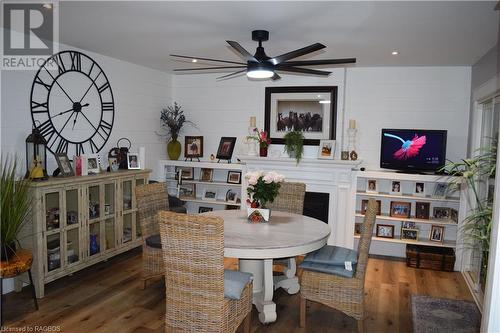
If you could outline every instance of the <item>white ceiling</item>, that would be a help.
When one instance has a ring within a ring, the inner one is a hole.
[[[251,40],[251,31],[255,29],[270,30],[270,40],[264,44],[267,54],[273,56],[317,42],[325,44],[327,48],[304,58],[311,59],[357,57],[357,66],[439,66],[472,65],[497,43],[499,12],[493,10],[497,1],[391,2],[314,2],[310,1],[276,2],[154,2],[124,1],[60,2],[60,38],[63,43],[164,71],[170,71],[174,68],[196,66],[172,60],[168,55],[173,53],[237,61],[241,60],[227,45],[225,40],[236,40],[254,54],[256,43]],[[396,48],[401,54],[395,57],[390,54]]]

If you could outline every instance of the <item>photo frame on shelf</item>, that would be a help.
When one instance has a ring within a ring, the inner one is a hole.
[[[450,220],[452,212],[451,213],[451,208],[447,207],[434,207],[433,210],[433,218],[437,220]]]
[[[354,232],[355,235],[361,235],[363,226],[363,223],[355,223]]]
[[[227,183],[234,184],[241,184],[242,171],[228,171],[227,179]]]
[[[179,173],[180,175],[181,180],[193,180],[194,178],[194,168],[192,167],[176,167],[176,175],[175,177],[176,181],[179,177]]]
[[[216,158],[218,159],[218,163],[221,160],[227,160],[230,164],[233,153],[237,137],[221,137],[221,139],[218,148]]]
[[[365,215],[369,200],[367,199],[363,199],[361,202],[361,209],[360,213],[363,215]],[[377,206],[377,215],[381,215],[381,200],[376,200]]]
[[[458,211],[455,209],[451,208],[450,214],[450,218],[453,222],[458,223]]]
[[[401,231],[401,237],[399,237],[403,240],[409,240],[418,241],[419,230],[418,229],[402,228]]]
[[[213,181],[214,169],[210,168],[201,168],[200,173],[200,179],[198,180],[205,182],[211,182]]]
[[[448,188],[448,184],[446,183],[436,183],[432,197],[435,198],[443,199],[446,198]]]
[[[377,237],[386,238],[394,238],[394,225],[381,224],[377,224],[376,227],[376,235]]]
[[[318,158],[321,159],[334,159],[335,153],[336,140],[320,140],[319,148],[318,153]]]
[[[443,243],[444,239],[444,234],[445,230],[444,226],[434,225],[432,225],[431,228],[429,238],[430,241],[436,242]]]
[[[425,197],[425,183],[423,182],[416,182],[413,194],[415,196],[421,197]]]
[[[401,228],[408,229],[417,229],[416,224],[415,222],[411,221],[402,221],[401,224]]]
[[[203,136],[185,136],[184,155],[186,159],[191,159],[195,158],[199,160],[199,158],[203,157]]]
[[[179,197],[186,198],[196,198],[196,189],[195,184],[183,184],[179,186]]]
[[[366,193],[378,193],[378,184],[376,179],[367,179],[366,188]]]
[[[55,156],[56,162],[60,171],[60,175],[64,177],[74,176],[75,174],[70,162],[69,158],[66,153],[56,153]]]
[[[127,154],[127,161],[128,169],[141,169],[139,154],[138,153],[130,152],[128,153]]]
[[[198,210],[198,214],[199,213],[212,212],[214,210],[213,207],[208,207],[200,206]]]
[[[390,206],[390,216],[393,217],[404,218],[408,218],[410,217],[411,207],[411,202],[410,202],[391,201]]]
[[[226,192],[226,196],[225,198],[226,202],[232,203],[236,203],[238,198],[238,193],[235,191],[231,189],[230,189]]]
[[[415,205],[415,217],[418,219],[427,219],[427,221],[430,217],[430,203],[428,202],[416,202]]]
[[[202,198],[203,200],[212,201],[216,201],[217,199],[217,190],[215,189],[206,189],[208,188],[204,189]]]
[[[392,181],[391,183],[391,187],[390,194],[393,195],[402,195],[401,182],[399,181]]]
[[[84,154],[86,155],[82,155],[84,164],[83,166],[85,170],[85,175],[97,174],[100,173],[100,159],[98,154]],[[84,172],[82,169],[82,174],[83,176]]]
[[[304,145],[319,145],[321,140],[336,140],[337,86],[291,86],[289,87],[267,87],[265,90],[265,110],[264,129],[269,135],[273,144],[284,144],[284,135],[288,132],[295,129],[303,131],[304,137]]]

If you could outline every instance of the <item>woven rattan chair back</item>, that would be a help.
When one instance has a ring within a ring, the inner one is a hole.
[[[223,260],[224,238],[224,223],[221,218],[198,215],[183,214],[161,211],[158,215],[164,262],[164,266],[169,268],[165,270],[166,300],[166,331],[179,332],[221,332],[224,320],[224,265]]]
[[[283,182],[280,187],[279,192],[273,203],[269,203],[266,207],[272,210],[280,211],[297,214],[303,214],[304,200],[306,190],[306,186],[304,183],[290,182]]]
[[[369,251],[370,246],[378,207],[376,202],[374,199],[370,199],[367,206],[364,219],[363,226],[358,247],[358,261],[356,271],[356,278],[363,281],[366,273],[366,269],[368,261]]]
[[[168,195],[165,183],[151,183],[153,184],[148,184],[136,186],[135,190],[138,213],[138,219],[142,234],[144,239],[155,234],[159,234],[159,229],[155,218],[157,213],[161,210],[168,210],[169,208]]]

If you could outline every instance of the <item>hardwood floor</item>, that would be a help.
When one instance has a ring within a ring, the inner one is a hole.
[[[163,318],[165,306],[163,281],[152,281],[145,290],[140,290],[141,253],[137,249],[47,285],[45,298],[39,300],[40,311],[35,311],[29,291],[26,287],[21,293],[11,293],[4,297],[4,326],[19,327],[49,326],[37,331],[55,331],[50,326],[63,333],[109,332],[140,332],[149,333],[163,332]],[[404,262],[378,259],[370,259],[366,279],[366,296],[365,301],[368,317],[365,323],[366,332],[411,332],[410,294],[430,295],[434,297],[473,300],[460,274],[408,268]],[[274,299],[277,304],[278,320],[271,325],[262,325],[258,320],[255,307],[252,316],[252,332],[281,332],[302,333],[306,331],[298,327],[299,313],[299,295],[289,295],[278,289]],[[307,313],[307,332],[355,332],[357,327],[355,320],[325,306],[308,302]],[[237,260],[227,259],[226,267],[237,267]]]

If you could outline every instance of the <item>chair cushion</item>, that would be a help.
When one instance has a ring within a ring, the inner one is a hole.
[[[340,276],[348,278],[352,278],[353,277],[355,272],[355,268],[353,266],[353,270],[346,270],[344,266],[331,265],[319,263],[309,262],[302,262],[299,267],[306,270],[315,271],[323,273],[331,274]]]
[[[224,297],[231,299],[241,299],[241,294],[246,285],[252,281],[253,277],[250,273],[243,272],[231,270],[224,270]]]
[[[161,239],[159,234],[155,234],[146,238],[146,245],[150,247],[155,248],[161,249],[162,248],[161,243]]]
[[[303,262],[307,262],[323,264],[336,266],[346,267],[346,262],[350,262],[353,268],[357,263],[357,251],[341,247],[327,245],[322,248],[306,255]]]
[[[170,205],[169,210],[176,213],[181,213],[186,214],[187,212],[187,211],[186,207],[182,206],[171,206]]]

